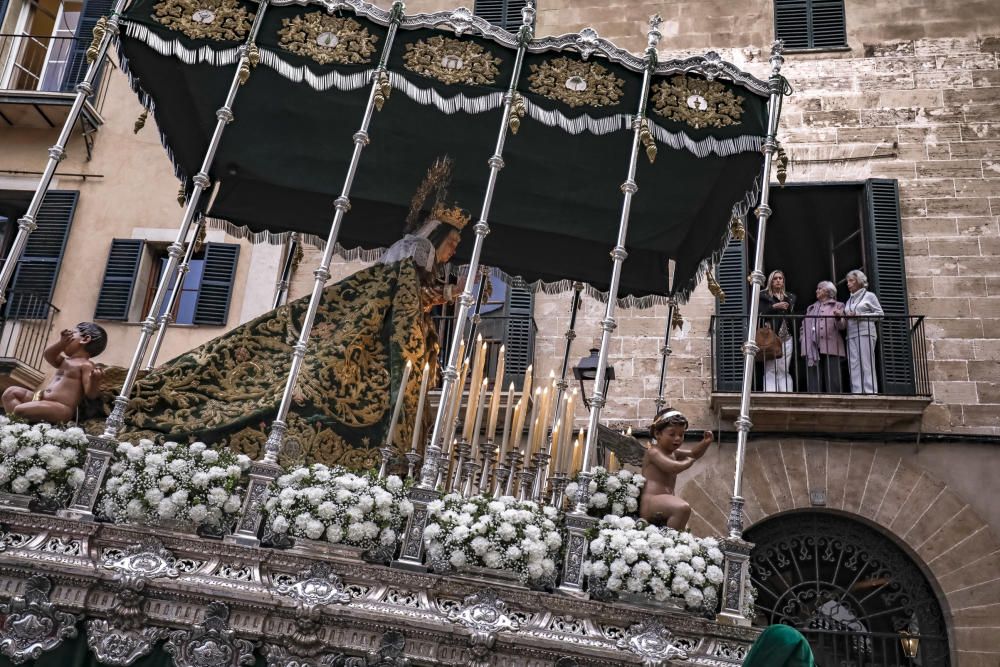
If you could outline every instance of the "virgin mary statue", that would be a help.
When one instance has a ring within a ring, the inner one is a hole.
[[[434,374],[438,347],[428,312],[433,306],[452,301],[460,292],[459,285],[447,284],[441,267],[451,259],[470,217],[443,200],[451,166],[447,157],[434,163],[413,199],[407,221],[408,233],[386,251],[379,262],[325,288],[293,397],[285,443],[299,460],[359,468],[373,465],[389,429],[390,416],[400,391],[404,392],[404,412],[395,433],[393,445],[402,452],[411,443],[422,368],[427,361]],[[308,303],[307,297],[279,307],[158,367],[138,382],[127,412],[122,439],[149,438],[216,443],[255,458],[259,455],[283,393],[292,353]],[[407,360],[414,368],[406,387],[399,387]]]

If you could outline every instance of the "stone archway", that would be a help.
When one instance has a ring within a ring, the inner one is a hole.
[[[906,460],[872,445],[809,440],[759,441],[749,443],[744,479],[745,521],[747,529],[773,515],[792,510],[822,507],[854,515],[880,526],[918,563],[942,601],[954,663],[963,667],[994,667],[1000,663],[1000,647],[994,639],[1000,613],[1000,542],[992,529],[965,500],[927,471],[910,465]],[[685,481],[680,492],[693,508],[691,527],[698,534],[724,534],[735,463],[735,447],[728,445],[712,453],[694,476]]]
[[[913,559],[883,532],[848,515],[828,511],[796,510],[775,515],[754,525],[744,536],[756,545],[750,559],[750,576],[756,591],[756,625],[787,624],[797,628],[810,640],[818,665],[919,665],[923,667],[951,667],[950,653],[945,620],[937,594]],[[907,657],[906,649],[916,652]]]

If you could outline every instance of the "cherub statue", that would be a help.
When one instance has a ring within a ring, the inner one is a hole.
[[[2,401],[7,415],[20,417],[30,422],[62,423],[72,420],[76,415],[77,408],[85,398],[96,399],[99,393],[103,371],[92,362],[91,358],[103,352],[107,343],[107,334],[103,328],[91,322],[82,322],[73,329],[63,330],[58,341],[49,346],[44,353],[44,359],[58,370],[47,388],[34,392],[22,387],[9,387],[3,392]]]
[[[639,514],[641,518],[653,524],[681,530],[686,527],[691,513],[690,504],[674,494],[677,474],[691,467],[695,461],[703,456],[713,441],[713,433],[706,431],[701,441],[690,448],[681,448],[688,425],[686,417],[677,410],[666,408],[657,414],[650,427],[652,442],[643,459],[642,474],[647,479],[640,498]]]

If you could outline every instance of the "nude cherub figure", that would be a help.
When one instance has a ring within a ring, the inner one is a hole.
[[[58,370],[48,387],[37,392],[21,387],[10,387],[3,392],[2,402],[8,416],[16,416],[30,422],[63,423],[74,419],[77,408],[84,398],[95,399],[99,394],[103,372],[90,359],[104,351],[107,341],[107,334],[103,328],[94,323],[82,322],[74,328],[62,331],[59,340],[48,347],[44,353],[44,359]]]
[[[655,525],[665,525],[669,528],[683,530],[687,525],[691,512],[690,505],[675,494],[676,477],[679,473],[689,468],[706,453],[713,440],[713,433],[706,431],[701,441],[691,448],[681,448],[688,425],[686,417],[677,410],[666,408],[658,413],[650,427],[650,434],[653,441],[643,459],[642,474],[647,479],[640,498],[639,514],[641,518]]]

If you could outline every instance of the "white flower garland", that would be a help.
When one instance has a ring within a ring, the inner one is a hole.
[[[447,561],[452,567],[475,566],[503,570],[516,574],[524,581],[537,581],[555,574],[558,554],[563,541],[556,523],[559,514],[553,506],[542,506],[530,501],[521,501],[509,496],[494,499],[478,495],[467,498],[454,493],[428,504],[428,520],[423,535],[430,561]]]
[[[12,422],[7,416],[0,416],[0,491],[31,496],[64,506],[83,481],[85,472],[77,465],[83,461],[87,440],[84,430],[76,427],[64,429],[54,427],[46,423],[28,424],[20,422]]]
[[[725,577],[722,568],[724,557],[715,538],[699,538],[690,533],[652,526],[627,517],[608,515],[598,524],[596,536],[589,545],[589,559],[584,566],[584,573],[612,593],[625,592],[642,595],[661,602],[671,597],[681,598],[687,608],[694,611],[713,610],[718,602],[719,589]]]
[[[602,519],[605,515],[625,516],[638,510],[639,497],[646,480],[642,475],[623,469],[611,474],[605,467],[597,466],[591,470],[593,475],[590,485],[590,498],[588,504],[588,514]],[[579,488],[577,477],[574,481],[567,485],[565,493],[572,503]]]
[[[206,526],[218,528],[239,512],[242,502],[240,483],[251,462],[248,456],[211,449],[201,442],[188,445],[171,442],[159,444],[145,438],[135,445],[125,442],[118,444],[116,460],[112,467],[97,506],[115,523],[137,523],[154,525],[164,520],[189,522],[195,527]]]
[[[268,525],[273,533],[371,549],[379,545],[388,547],[396,545],[405,520],[413,512],[413,505],[407,497],[406,487],[398,476],[392,475],[381,481],[374,473],[355,474],[343,468],[314,464],[308,467],[297,468],[279,477],[276,482],[277,488],[265,504]]]

